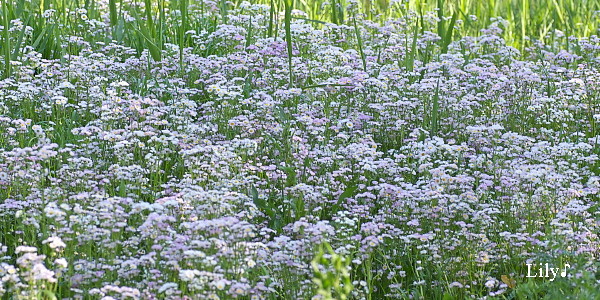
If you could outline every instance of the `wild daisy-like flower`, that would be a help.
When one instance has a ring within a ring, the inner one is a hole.
[[[56,265],[63,269],[68,267],[68,263],[66,259],[64,258],[59,258],[54,261],[55,265]]]
[[[52,98],[55,102],[57,105],[61,106],[65,105],[68,101],[69,100],[65,97],[61,96],[56,96]]]
[[[61,238],[56,236],[53,236],[43,241],[43,243],[48,245],[51,249],[58,250],[62,249],[66,247],[66,245],[62,240]]]

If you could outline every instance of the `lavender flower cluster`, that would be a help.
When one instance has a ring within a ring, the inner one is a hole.
[[[269,7],[249,4],[230,14],[227,24],[217,24],[213,30],[187,31],[195,46],[184,49],[181,57],[177,45],[167,45],[161,62],[153,61],[148,51],[141,52],[116,42],[89,43],[73,37],[81,51],[52,61],[26,45],[22,59],[12,62],[13,75],[0,83],[0,296],[27,299],[55,294],[63,299],[321,299],[316,292],[311,265],[317,244],[327,241],[337,253],[349,259],[353,299],[413,298],[433,290],[471,297],[505,296],[513,288],[501,280],[502,274],[521,281],[526,274],[526,264],[549,258],[569,258],[579,268],[570,275],[574,281],[585,272],[597,272],[598,251],[600,224],[598,193],[600,186],[600,37],[571,39],[568,50],[538,43],[517,51],[500,37],[503,20],[496,20],[477,37],[459,37],[444,54],[433,31],[420,32],[413,46],[414,16],[378,23],[356,20],[364,45],[359,49],[354,26],[292,21],[293,53],[291,71],[282,27],[277,38],[267,37]],[[108,30],[108,24],[86,19],[97,31]]]

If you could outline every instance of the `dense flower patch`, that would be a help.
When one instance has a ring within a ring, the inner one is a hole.
[[[17,298],[134,299],[322,299],[326,281],[316,284],[319,268],[351,288],[350,299],[502,297],[557,283],[585,294],[598,286],[600,154],[598,125],[600,121],[600,39],[595,36],[576,39],[558,38],[555,45],[534,44],[518,51],[500,37],[504,20],[497,19],[477,37],[461,37],[442,49],[433,20],[420,32],[414,15],[381,24],[360,20],[351,25],[322,24],[296,18],[292,24],[292,77],[282,25],[279,37],[267,37],[269,7],[249,5],[228,15],[228,23],[185,32],[195,45],[180,52],[177,45],[169,45],[157,63],[148,50],[141,53],[121,43],[71,37],[76,52],[51,61],[24,44],[22,57],[11,62],[13,74],[0,82],[0,280],[0,295]],[[546,264],[571,267],[553,283],[543,278],[527,278],[530,263],[535,271]],[[109,25],[95,20],[84,20],[91,36],[100,35]],[[323,241],[330,245],[335,255],[318,252]],[[338,264],[325,265],[329,258],[345,262],[343,275]],[[23,30],[13,30],[15,40]]]

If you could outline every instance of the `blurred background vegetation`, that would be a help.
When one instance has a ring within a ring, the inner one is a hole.
[[[107,42],[116,41],[135,48],[139,52],[147,48],[155,61],[159,61],[166,43],[182,46],[193,46],[193,40],[186,35],[189,30],[210,32],[219,24],[228,23],[228,13],[244,8],[244,0],[103,0],[2,0],[0,19],[2,41],[3,69],[4,78],[10,73],[10,61],[20,58],[23,45],[31,45],[46,58],[60,58],[69,53],[77,53],[85,41],[96,43],[99,35],[104,35]],[[552,45],[557,37],[570,36],[583,37],[598,34],[600,0],[427,0],[423,1],[407,0],[257,0],[249,3],[269,5],[270,14],[268,35],[274,35],[294,18],[301,18],[311,21],[317,26],[326,22],[353,26],[353,19],[369,20],[378,23],[413,15],[420,24],[414,24],[423,33],[434,22],[435,31],[446,44],[463,36],[477,36],[498,17],[506,20],[503,34],[509,45],[521,50],[536,39]],[[561,39],[561,48],[569,50],[569,39]],[[297,10],[306,12],[301,14]]]

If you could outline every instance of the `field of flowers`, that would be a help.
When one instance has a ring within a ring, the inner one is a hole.
[[[489,9],[475,1],[459,1],[453,7],[434,0],[419,6],[417,1],[268,1],[261,3],[191,0],[95,1],[33,0],[5,0],[0,3],[0,299],[444,299],[600,299],[600,74],[599,1],[501,1],[489,1]]]

